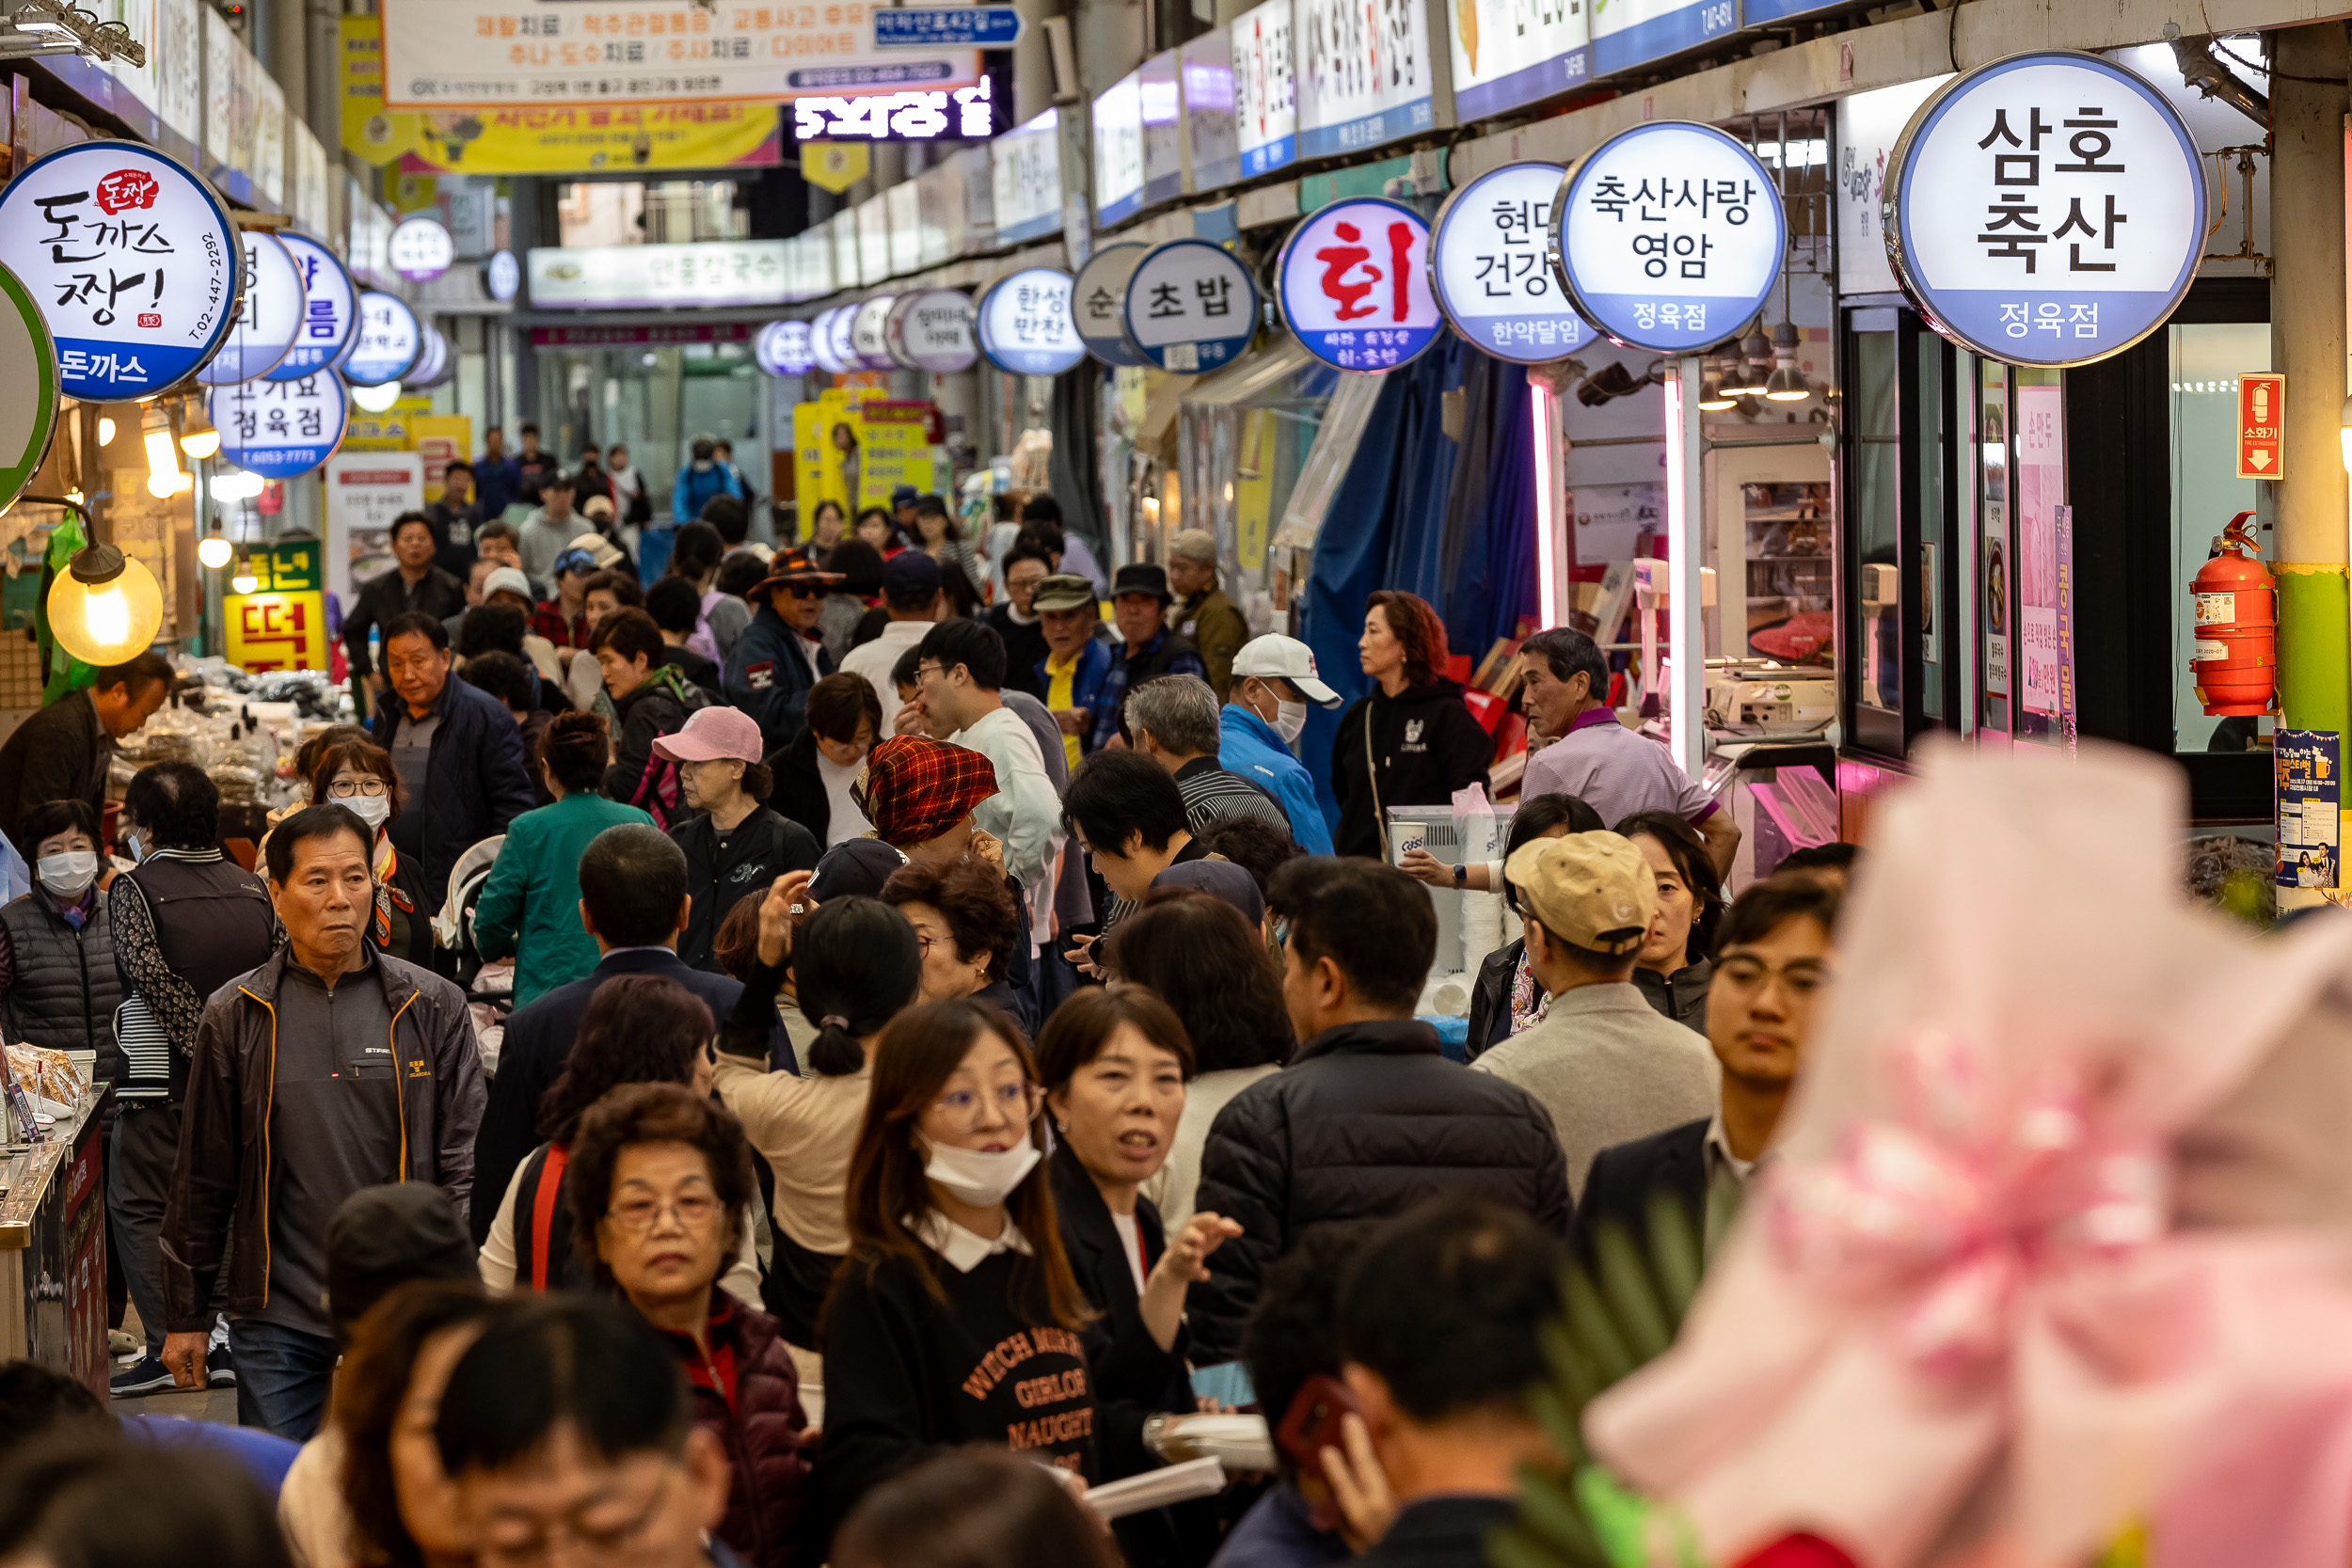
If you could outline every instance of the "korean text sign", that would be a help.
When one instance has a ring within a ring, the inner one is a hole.
[[[2090,362],[2120,353],[2165,323],[2192,281],[2206,232],[2206,200],[2200,157],[2185,126],[2162,94],[2137,74],[2098,56],[2054,50],[2017,55],[1959,76],[1920,108],[1898,146],[1888,180],[1887,245],[1896,274],[1931,325],[1957,343],[2009,364],[2055,367]]]
[[[303,328],[293,349],[271,376],[283,379],[306,375],[330,364],[343,351],[357,326],[358,292],[334,254],[306,236],[287,233],[279,240],[300,273],[304,288]]]
[[[1420,0],[1297,0],[1294,8],[1294,40],[1297,61],[1297,142],[1302,158],[1334,155],[1382,145],[1430,129],[1435,125],[1432,63],[1425,6]]]
[[[286,479],[315,469],[334,453],[344,435],[349,395],[335,371],[323,370],[302,378],[283,381],[255,380],[215,388],[207,397],[208,415],[222,437],[220,456],[239,467],[269,479]]]
[[[1147,362],[1125,341],[1124,325],[1126,288],[1132,273],[1150,249],[1142,245],[1131,243],[1108,245],[1097,250],[1076,276],[1074,295],[1077,329],[1088,349],[1100,362],[1116,367],[1137,367]]]
[[[357,343],[343,364],[343,374],[354,386],[372,387],[398,380],[414,370],[424,347],[421,325],[411,308],[396,296],[372,291],[361,293]]]
[[[885,323],[886,346],[894,359],[905,367],[938,373],[952,373],[970,368],[977,358],[971,301],[959,290],[921,290],[898,297]]]
[[[2341,736],[2333,731],[2280,730],[2275,735],[2273,751],[2276,784],[2277,885],[2330,889],[2340,885]]]
[[[230,662],[252,673],[284,670],[323,670],[327,669],[326,626],[318,542],[309,541],[274,546],[254,551],[248,559],[256,582],[255,593],[225,597],[226,654]]]
[[[1250,178],[1290,165],[1297,156],[1297,88],[1294,63],[1291,0],[1271,0],[1247,12],[1232,24],[1232,58],[1235,87],[1237,132],[1241,175]]]
[[[286,246],[271,234],[256,230],[241,235],[246,257],[246,280],[230,335],[214,359],[199,372],[199,378],[206,386],[220,386],[263,376],[282,364],[302,334],[307,299],[301,274]]]
[[[1440,310],[1466,340],[1492,356],[1521,363],[1539,363],[1570,355],[1589,345],[1595,335],[1571,306],[1546,260],[1552,205],[1565,171],[1557,165],[1530,162],[1491,169],[1451,195],[1436,217],[1430,260],[1430,277]]]
[[[1456,117],[1462,123],[1490,117],[1589,82],[1589,12],[1574,0],[1456,0],[1446,7]]]
[[[993,283],[979,298],[976,310],[981,352],[1001,370],[1017,374],[1056,375],[1075,366],[1086,354],[1072,314],[1073,279],[1068,275],[1054,269],[1028,267]]]
[[[242,274],[242,248],[225,208],[206,183],[180,163],[135,143],[102,141],[78,144],[30,163],[0,194],[0,260],[40,300],[56,349],[62,394],[87,401],[134,401],[153,397],[186,380],[211,359],[230,332]]]
[[[1222,368],[1246,350],[1257,328],[1259,297],[1249,268],[1222,247],[1200,239],[1172,241],[1151,251],[1135,268],[1126,289],[1125,327],[1127,339],[1159,368],[1175,373],[1200,373]]]
[[[771,376],[787,377],[804,375],[814,364],[809,323],[796,320],[773,322],[763,327],[755,341],[754,358],[760,368]]]
[[[1557,188],[1551,218],[1549,258],[1580,316],[1621,345],[1664,354],[1695,354],[1736,334],[1764,305],[1779,274],[1786,245],[1786,220],[1772,176],[1741,142],[1708,125],[1661,120],[1619,133],[1572,167]]]
[[[1328,204],[1296,228],[1285,243],[1276,267],[1282,320],[1309,352],[1341,370],[1383,372],[1409,361],[1432,345],[1444,325],[1426,275],[1430,230],[1412,209],[1382,198],[1359,198]]]

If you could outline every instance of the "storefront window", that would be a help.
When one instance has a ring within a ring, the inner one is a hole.
[[[2271,330],[2266,323],[2205,323],[2168,326],[2173,557],[2172,671],[2175,752],[2243,752],[2272,732],[2272,718],[2208,718],[2196,694],[2189,666],[2195,634],[2194,616],[2188,612],[2190,583],[2207,560],[2213,540],[2240,511],[2258,511],[2265,558],[2275,557],[2275,542],[2259,482],[2236,478],[2235,436],[2236,378],[2242,373],[2270,370]]]
[[[2007,367],[1996,360],[1979,360],[1975,476],[1980,562],[1979,612],[1982,724],[1987,730],[2007,734],[2010,728],[2014,619],[2009,497],[2009,393]]]
[[[1899,570],[1901,442],[1896,313],[1888,309],[1851,312],[1854,375],[1848,408],[1851,430],[1852,498],[1848,518],[1857,564],[1855,689],[1857,707],[1874,709],[1891,719],[1892,724],[1867,725],[1858,714],[1857,727],[1890,736],[1899,753],[1901,743],[1901,628]]]

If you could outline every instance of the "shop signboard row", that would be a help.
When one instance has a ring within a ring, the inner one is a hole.
[[[949,374],[971,368],[977,356],[972,303],[960,290],[928,289],[877,296],[822,311],[811,321],[777,321],[762,328],[754,340],[754,359],[766,372],[779,377],[803,375],[814,367],[836,375],[864,371],[910,370]]]

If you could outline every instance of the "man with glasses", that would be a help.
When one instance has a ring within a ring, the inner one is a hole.
[[[1796,1083],[1816,1008],[1832,975],[1832,941],[1840,892],[1817,878],[1781,875],[1751,887],[1730,907],[1718,934],[1707,1017],[1708,1042],[1722,1069],[1720,1099],[1712,1116],[1599,1153],[1594,1160],[1576,1219],[1573,1243],[1588,1260],[1600,1227],[1614,1224],[1639,1243],[1647,1233],[1651,1205],[1662,1196],[1678,1204],[1709,1259],[1721,1243],[1759,1164],[1770,1157],[1782,1112]]]
[[[982,752],[994,767],[998,791],[977,808],[975,825],[1003,843],[1005,870],[1031,895],[1051,879],[1063,847],[1059,798],[1052,784],[1034,733],[1000,697],[1007,664],[1006,648],[994,629],[973,621],[960,619],[934,625],[917,646],[916,689],[930,733],[952,744]]]
[[[1039,588],[1053,572],[1044,551],[1034,544],[1017,543],[1008,551],[1001,567],[1006,599],[988,610],[985,619],[1004,641],[1006,652],[1006,687],[1043,701],[1048,693],[1040,668],[1052,651],[1033,604]]]
[[[746,595],[756,610],[727,656],[723,679],[726,703],[758,721],[767,752],[772,753],[791,744],[804,728],[808,694],[818,679],[834,672],[833,659],[820,642],[819,623],[825,595],[842,578],[817,568],[803,548],[778,551],[768,573]]]

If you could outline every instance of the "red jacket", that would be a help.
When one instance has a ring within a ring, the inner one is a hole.
[[[691,1387],[698,1424],[721,1439],[734,1474],[726,1513],[715,1533],[752,1568],[791,1568],[799,1557],[808,1460],[802,1443],[807,1422],[798,1398],[797,1370],[772,1316],[738,1306],[723,1291],[713,1289],[707,1358],[691,1337],[663,1331]]]

